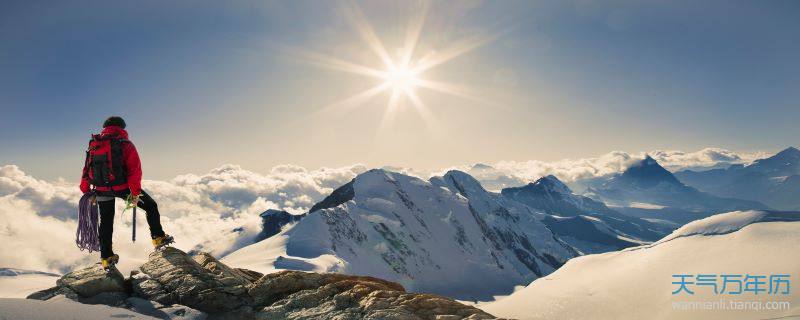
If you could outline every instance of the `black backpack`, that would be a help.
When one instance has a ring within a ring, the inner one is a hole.
[[[94,187],[110,187],[122,185],[127,183],[127,170],[124,161],[123,150],[124,144],[131,142],[129,140],[120,138],[116,136],[110,136],[92,135],[86,154],[85,166],[83,175]]]

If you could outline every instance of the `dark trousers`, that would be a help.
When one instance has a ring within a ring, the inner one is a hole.
[[[113,255],[112,242],[113,227],[115,212],[115,198],[110,200],[104,201],[98,201],[100,217],[99,233],[99,237],[101,253],[101,258],[107,258]],[[146,213],[146,219],[149,226],[151,237],[156,238],[165,234],[160,223],[160,217],[157,204],[146,192],[142,191],[138,202],[137,207],[143,209]],[[112,196],[116,198],[126,199],[130,192],[128,189],[121,191],[116,191],[112,193],[101,193],[100,196]]]

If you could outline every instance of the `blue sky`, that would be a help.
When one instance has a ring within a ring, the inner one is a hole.
[[[773,151],[798,144],[800,111],[800,3],[792,1],[472,1],[431,3],[417,48],[419,56],[442,51],[476,34],[492,34],[490,41],[422,74],[424,78],[466,86],[474,100],[418,88],[414,89],[435,121],[428,122],[403,98],[388,123],[380,124],[387,111],[388,91],[351,109],[318,116],[317,111],[381,82],[374,79],[317,66],[298,59],[297,52],[308,50],[377,68],[382,66],[342,13],[343,4],[325,1],[233,2],[189,1],[79,1],[75,2],[3,1],[0,5],[0,164],[16,164],[39,178],[77,178],[87,140],[108,115],[122,115],[144,160],[146,178],[167,178],[183,173],[206,171],[221,164],[235,163],[259,172],[286,162],[311,168],[359,163],[430,168],[465,163],[510,160],[581,158],[616,150],[635,151],[658,149],[695,150],[709,146],[745,151],[760,150]],[[412,2],[369,1],[356,3],[390,53],[401,47],[407,23],[421,6]]]

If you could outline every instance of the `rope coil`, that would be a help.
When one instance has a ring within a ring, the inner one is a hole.
[[[79,213],[78,226],[76,233],[76,244],[80,250],[87,250],[90,252],[99,251],[100,249],[99,237],[98,210],[96,203],[93,203],[94,192],[88,192],[83,195],[80,200],[78,209]]]

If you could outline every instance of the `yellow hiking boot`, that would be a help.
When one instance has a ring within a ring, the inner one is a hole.
[[[168,235],[165,234],[165,235],[158,237],[152,239],[153,246],[157,249],[161,248],[167,245],[174,243],[174,239],[172,236]]]
[[[109,270],[118,263],[119,259],[119,255],[115,254],[107,258],[102,258],[101,260],[101,264],[104,270],[108,271]]]

